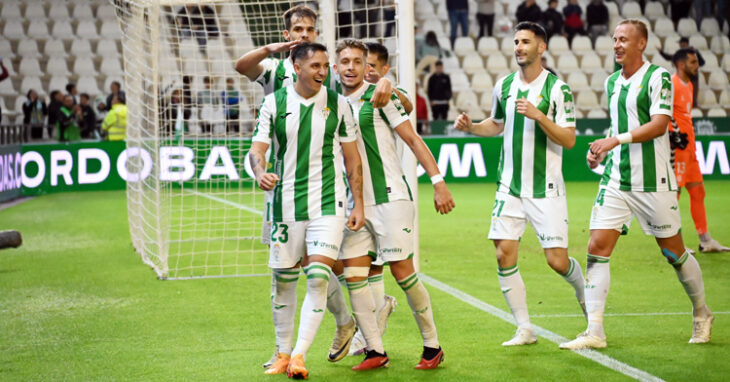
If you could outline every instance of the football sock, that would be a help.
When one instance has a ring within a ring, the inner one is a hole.
[[[327,286],[327,309],[334,315],[337,326],[347,325],[352,318],[347,307],[346,302],[342,288],[340,284],[336,275],[330,270],[329,280],[331,280]]]
[[[696,228],[697,234],[702,235],[708,231],[707,224],[706,211],[704,202],[705,196],[705,188],[703,183],[698,186],[687,189],[690,196],[690,212]]]
[[[347,284],[346,279],[344,275],[345,274],[342,274],[337,276],[338,281],[343,288],[347,288]]]
[[[277,269],[273,270],[272,279],[271,302],[271,307],[275,331],[277,352],[282,353],[291,354],[293,344],[295,317],[297,306],[297,296],[296,291],[299,274],[299,268],[293,269]]]
[[[585,302],[585,284],[583,275],[581,267],[578,261],[570,256],[570,266],[567,272],[562,277],[574,288],[575,292],[575,296],[579,302]]]
[[[299,354],[305,355],[312,343],[321,323],[327,303],[327,286],[331,273],[330,267],[325,264],[317,262],[313,262],[304,269],[307,279],[307,292],[302,305],[300,316],[300,322],[297,340],[292,356]]]
[[[681,257],[672,263],[678,278],[685,290],[692,303],[694,316],[704,316],[707,310],[706,305],[704,285],[701,268],[695,257],[685,251]]]
[[[507,268],[498,268],[498,278],[501,289],[507,303],[511,310],[519,328],[531,328],[526,299],[526,290],[525,285],[522,279],[517,265],[514,266]]]
[[[588,319],[588,334],[603,338],[605,334],[603,326],[603,318],[606,301],[610,285],[610,258],[588,254],[585,281],[585,300]]]
[[[415,318],[424,342],[424,346],[428,347],[439,348],[439,343],[432,311],[430,297],[425,287],[418,277],[416,272],[402,279],[397,281],[399,285],[405,293],[410,307]]]
[[[422,357],[427,360],[431,360],[438,354],[441,349],[440,347],[436,348],[426,347],[424,346],[423,350]]]
[[[383,274],[372,275],[374,276],[369,276],[367,280],[369,284],[372,295],[378,312],[382,310],[385,305],[385,301],[384,280]]]
[[[352,307],[354,315],[366,341],[368,350],[374,350],[379,353],[384,353],[384,349],[377,323],[375,311],[376,310],[371,291],[369,289],[368,280],[347,282]]]

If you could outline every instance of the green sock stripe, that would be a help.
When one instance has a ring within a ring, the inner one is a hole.
[[[408,284],[415,278],[417,278],[417,274],[415,273],[413,273],[413,274],[409,276],[402,280],[397,281],[400,286],[403,286]]]
[[[684,264],[688,258],[689,256],[689,254],[686,250],[684,253],[676,262],[672,263],[673,266],[678,267]]]
[[[417,278],[416,278],[408,285],[401,285],[401,287],[404,292],[409,290],[410,289],[414,286],[418,284],[420,280]]]
[[[368,282],[373,283],[383,281],[383,275],[381,274],[377,275],[368,277]]]
[[[299,269],[295,269],[297,270],[277,270],[273,271],[273,273],[281,275],[299,275]]]
[[[349,282],[347,283],[347,287],[349,291],[353,291],[356,290],[361,289],[368,286],[368,282],[364,280],[364,281],[353,282]]]
[[[587,262],[594,263],[609,263],[610,258],[608,257],[599,256],[588,254],[587,255]]]
[[[503,277],[507,277],[517,273],[519,270],[517,266],[513,266],[515,267],[503,268],[498,268],[498,275]]]
[[[346,279],[344,275],[345,274],[340,274],[342,275],[337,276],[338,280],[341,282],[345,280]]]
[[[329,281],[329,275],[322,273],[317,272],[313,272],[309,274],[307,274],[307,279],[311,279],[318,278],[325,279],[323,280]]]
[[[568,271],[562,276],[568,277],[572,274],[575,268],[575,263],[578,261],[573,258],[572,257],[568,259],[570,260],[570,265]]]
[[[276,274],[274,274],[275,279],[279,282],[294,282],[298,281],[298,277],[292,278],[288,278],[282,277]]]
[[[322,265],[312,264],[304,269],[305,273],[308,273],[316,269],[321,270],[327,273],[328,275],[330,272],[330,268],[327,267]]]

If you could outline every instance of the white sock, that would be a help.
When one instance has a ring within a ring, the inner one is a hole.
[[[498,269],[498,277],[500,286],[506,301],[511,310],[519,328],[531,328],[526,299],[526,289],[516,264],[514,267]]]
[[[362,280],[360,281],[348,282],[349,295],[354,315],[366,341],[368,350],[374,350],[380,354],[384,354],[384,349],[381,336],[377,324],[375,309],[375,302],[373,301],[372,294],[368,285],[368,280]]]
[[[347,288],[347,284],[346,279],[344,275],[345,274],[341,274],[337,276],[338,281],[342,288]]]
[[[430,297],[426,289],[419,279],[416,272],[398,281],[397,282],[405,293],[410,307],[420,330],[424,342],[424,346],[434,348],[440,348],[431,306]]]
[[[291,354],[294,337],[294,331],[295,315],[297,307],[297,296],[296,291],[299,274],[299,269],[283,269],[273,270],[272,278],[271,306],[276,338],[277,353],[282,353]]]
[[[296,345],[292,353],[292,356],[299,354],[305,355],[312,343],[321,323],[327,303],[327,286],[331,272],[331,268],[324,263],[314,262],[305,268],[305,272],[307,276],[307,292],[301,309],[298,335]]]
[[[691,301],[693,306],[693,315],[697,317],[704,317],[707,313],[704,285],[701,268],[695,257],[686,252],[676,261],[672,264],[679,279]]]
[[[373,276],[369,276],[367,280],[376,306],[376,310],[379,312],[384,308],[385,304],[384,278],[382,273]]]
[[[566,274],[562,275],[565,280],[574,288],[575,292],[575,296],[579,302],[585,302],[585,283],[581,267],[578,261],[570,256],[570,265],[569,269]]]
[[[342,288],[338,281],[338,277],[330,270],[329,281],[327,288],[327,309],[334,315],[337,326],[347,325],[352,319],[348,309]]]
[[[603,326],[603,318],[606,301],[610,285],[610,258],[588,254],[585,282],[585,299],[588,318],[588,333],[598,337],[605,338],[605,334]]]

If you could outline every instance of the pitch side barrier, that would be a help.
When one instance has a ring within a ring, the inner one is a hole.
[[[26,196],[68,191],[119,190],[125,189],[126,183],[143,181],[154,173],[159,175],[161,181],[183,187],[203,181],[226,187],[251,186],[252,172],[244,154],[250,146],[250,140],[222,140],[218,142],[206,139],[206,145],[188,140],[163,146],[156,152],[142,148],[127,148],[124,142],[83,142],[64,144],[32,144],[0,146],[0,201]],[[502,138],[465,137],[426,137],[425,142],[434,154],[441,172],[447,181],[467,183],[496,182]],[[729,159],[730,135],[697,136],[696,149],[701,169],[706,179],[730,180],[730,163]],[[563,151],[563,170],[566,181],[598,181],[601,169],[595,172],[588,168],[585,160],[588,144],[598,136],[578,136],[574,149]],[[430,182],[424,170],[418,167],[419,181]]]

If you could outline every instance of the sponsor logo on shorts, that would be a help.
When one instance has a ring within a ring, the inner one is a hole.
[[[387,253],[401,253],[403,252],[401,248],[384,248],[379,251],[384,254]]]
[[[657,225],[647,221],[647,225],[652,229],[656,231],[662,231],[669,230],[672,228],[672,224]]]
[[[542,234],[538,234],[539,239],[542,241],[560,241],[564,240],[562,236],[553,236]]]
[[[339,246],[332,244],[315,240],[313,243],[315,247],[322,248],[326,248],[334,250],[339,250]]]

